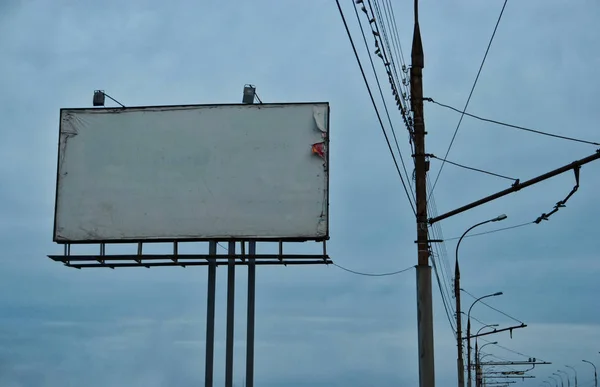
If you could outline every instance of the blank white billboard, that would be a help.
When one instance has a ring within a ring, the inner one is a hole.
[[[328,238],[328,181],[329,105],[325,103],[302,103],[298,104],[208,105],[122,108],[61,109],[54,235],[54,241],[60,243],[200,240],[232,238],[266,240],[320,240]]]

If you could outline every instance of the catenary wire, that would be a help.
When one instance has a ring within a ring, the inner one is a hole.
[[[412,198],[416,203],[416,198],[412,186],[410,176],[407,171],[405,162],[400,149],[396,134],[389,112],[384,96],[381,86],[368,45],[362,24],[356,7],[354,7],[356,18],[360,28],[363,39],[364,44],[367,51],[372,69],[384,108],[392,133],[396,147],[406,179],[407,179],[407,183],[412,194]]]
[[[519,323],[523,324],[523,321],[519,320],[508,314],[496,308],[491,306],[485,302],[481,300],[478,302],[497,312]],[[464,292],[470,296],[475,299],[479,299],[468,291],[463,289],[462,289]]]
[[[500,22],[502,18],[508,0],[505,0],[501,10],[498,18],[481,63],[474,82],[472,86],[468,97],[462,112],[466,111],[481,73],[489,52],[491,46]],[[444,159],[447,159],[461,124],[464,117],[462,113],[454,132],[450,143],[445,154]],[[443,161],[442,163],[433,184],[433,187],[431,191],[429,197],[431,194],[435,188],[443,169],[445,163]]]
[[[416,210],[412,202],[412,199],[403,177],[388,136],[385,130],[381,116],[377,107],[369,84],[352,37],[345,17],[342,9],[339,0],[335,0],[347,34],[349,39],[356,59],[358,64],[373,106],[375,110],[381,129],[383,133],[389,150],[392,156],[397,172],[399,176],[413,213],[416,217]]]
[[[513,181],[517,181],[518,179],[513,178],[495,173],[480,169],[472,167],[471,167],[461,164],[445,159],[440,158],[430,153],[429,157],[432,158],[443,161],[443,162],[460,167],[466,169],[482,173],[501,178]]]
[[[581,143],[597,146],[600,146],[600,143],[576,138],[567,136],[559,135],[547,132],[507,123],[491,119],[484,118],[461,110],[451,106],[441,103],[437,102],[430,98],[424,98],[424,101],[427,101],[449,109],[454,111],[479,120],[490,123],[525,131],[560,139]]]
[[[380,273],[368,273],[360,272],[346,268],[338,264],[334,263],[331,264],[347,272],[354,274],[363,276],[376,277],[390,276],[400,274],[408,271],[414,268],[414,266],[412,266],[402,270],[392,272]]]
[[[515,354],[528,358],[535,358],[538,360],[544,361],[538,357],[527,355],[509,348],[503,346],[499,344],[494,344],[498,347]],[[489,343],[492,341],[482,338],[479,339],[487,343]]]
[[[518,228],[529,225],[532,225],[536,223],[532,221],[528,222],[527,222],[515,225],[488,231],[476,233],[469,235],[467,235],[463,238],[468,238],[485,235],[494,233],[507,230]],[[450,241],[460,239],[460,237],[451,237],[453,238],[448,238],[444,240],[446,241]]]

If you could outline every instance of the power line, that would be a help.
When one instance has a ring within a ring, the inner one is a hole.
[[[462,111],[456,108],[436,101],[431,98],[424,98],[424,100],[452,110],[465,115],[482,121],[529,132],[560,139],[581,143],[598,146],[600,146],[600,143],[576,138],[572,137],[554,134],[547,132],[507,123],[491,119],[484,118],[479,116]]]
[[[472,319],[484,326],[488,325],[490,324],[485,323],[473,316],[470,316],[471,318]]]
[[[498,347],[515,354],[528,358],[535,358],[538,360],[543,361],[543,360],[534,356],[530,356],[522,353],[503,346],[499,344],[494,344]],[[482,338],[479,339],[485,342],[489,343],[492,341]]]
[[[399,176],[405,192],[409,200],[409,203],[416,217],[416,210],[412,202],[412,199],[401,172],[389,139],[384,127],[382,119],[376,104],[362,64],[352,37],[342,9],[339,0],[335,0],[346,31],[352,47],[354,54],[358,64],[373,106],[375,110],[381,129],[383,133],[389,150],[392,156],[397,172]]]
[[[466,111],[481,73],[491,46],[504,11],[508,0],[505,0],[502,8],[493,31],[493,33],[490,39],[475,79],[464,107],[462,111]],[[443,159],[447,159],[449,153],[451,149],[465,114],[461,112],[461,116],[459,120],[450,143]],[[438,172],[435,180],[433,186],[430,196],[435,188],[444,166],[446,162],[442,162],[442,164]]]
[[[414,268],[414,266],[412,266],[402,270],[392,272],[380,273],[365,273],[352,270],[344,267],[335,263],[331,264],[341,269],[350,273],[363,276],[376,277],[390,276],[400,274],[410,270]]]
[[[498,309],[493,307],[481,300],[478,302],[501,314],[519,323],[524,324],[522,320],[517,319]],[[470,296],[475,299],[477,299],[479,298],[475,296],[466,290],[462,289],[464,292]]]
[[[517,181],[520,179],[517,179],[502,175],[484,170],[464,165],[454,162],[450,161],[446,159],[440,158],[430,153],[429,157],[432,158],[440,160],[446,163],[460,167],[466,169],[482,173],[501,178],[513,181]]]
[[[453,323],[452,314],[449,309],[447,297],[444,293],[441,281],[438,272],[435,256],[434,254],[431,254],[431,260],[434,271],[443,302],[444,310],[450,324],[451,329],[455,337],[457,333],[456,328]]]
[[[535,224],[535,222],[531,221],[512,226],[501,228],[483,232],[473,234],[469,235],[466,235],[465,238],[467,238],[484,235],[512,229],[518,228],[529,225]],[[460,239],[460,237],[454,237],[450,238],[444,239],[444,241],[450,241]]]
[[[356,7],[354,7],[356,18],[360,28],[364,43],[366,49],[368,54],[370,63],[374,74],[377,85],[383,104],[385,111],[393,136],[396,147],[400,158],[401,164],[407,180],[408,185],[410,189],[412,194],[413,192],[412,199],[416,201],[416,199],[412,188],[411,181],[410,177],[407,171],[406,167],[399,145],[396,134],[383,93],[381,86],[368,45],[362,24]]]

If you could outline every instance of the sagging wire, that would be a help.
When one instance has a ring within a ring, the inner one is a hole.
[[[576,184],[567,196],[562,200],[556,203],[553,210],[548,213],[544,213],[537,218],[534,223],[538,224],[545,220],[545,221],[549,220],[549,217],[555,213],[561,208],[566,207],[566,203],[577,190],[578,190],[579,186],[580,166],[576,166],[574,169]]]
[[[482,121],[499,125],[529,132],[537,134],[551,137],[575,142],[592,145],[598,146],[600,143],[592,141],[585,140],[551,133],[538,130],[516,125],[510,124],[503,122],[491,119],[484,118],[473,114],[471,114],[456,108],[436,101],[431,98],[423,98],[424,101],[431,102],[440,106]]]
[[[466,169],[482,173],[512,181],[518,184],[519,180],[519,179],[514,178],[499,174],[476,168],[457,163],[449,160],[438,157],[433,154],[428,154],[429,157],[435,159],[445,162],[452,165],[460,167]]]

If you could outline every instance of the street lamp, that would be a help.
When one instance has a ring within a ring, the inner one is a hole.
[[[475,362],[476,386],[482,385],[481,384],[480,380],[482,375],[481,368],[480,363],[481,365],[481,359],[479,355],[484,347],[488,345],[495,345],[499,343],[497,341],[484,344],[481,348],[478,348],[477,338],[476,337],[475,352]]]
[[[553,373],[553,375],[555,375],[559,377],[561,382],[561,387],[564,387],[564,380],[562,379],[562,375],[558,373]]]
[[[470,325],[471,327],[470,318],[470,314],[473,307],[476,303],[486,298],[492,297],[499,296],[503,294],[502,292],[495,292],[497,293],[490,294],[477,298],[471,305],[468,311],[467,316],[468,317],[467,322],[467,343],[468,365],[467,369],[468,373],[468,387],[472,387],[471,368],[471,348],[470,344],[471,338],[471,334]]]
[[[576,369],[574,367],[567,365],[564,366],[572,370],[573,370],[573,371],[575,375],[575,380],[574,378],[575,383],[575,387],[578,387],[578,385],[577,373]]]
[[[583,362],[591,364],[594,368],[594,373],[595,387],[598,387],[597,374],[597,370],[595,365],[591,362],[586,360],[582,360]]]
[[[459,247],[464,237],[472,230],[477,227],[488,223],[500,221],[508,218],[504,213],[494,218],[476,224],[467,229],[460,237],[456,246],[455,257],[455,273],[454,288],[456,304],[457,334],[457,349],[458,355],[457,359],[458,381],[458,387],[464,387],[464,366],[463,351],[462,328],[461,312],[460,289],[460,284],[459,253]],[[470,379],[469,380],[469,386],[471,386]]]
[[[571,387],[570,386],[569,374],[566,372],[561,370],[557,370],[557,372],[562,373],[564,373],[566,375],[567,383],[567,387]]]
[[[555,383],[555,387],[558,387],[558,380],[552,376],[549,376],[549,378],[551,378]]]

